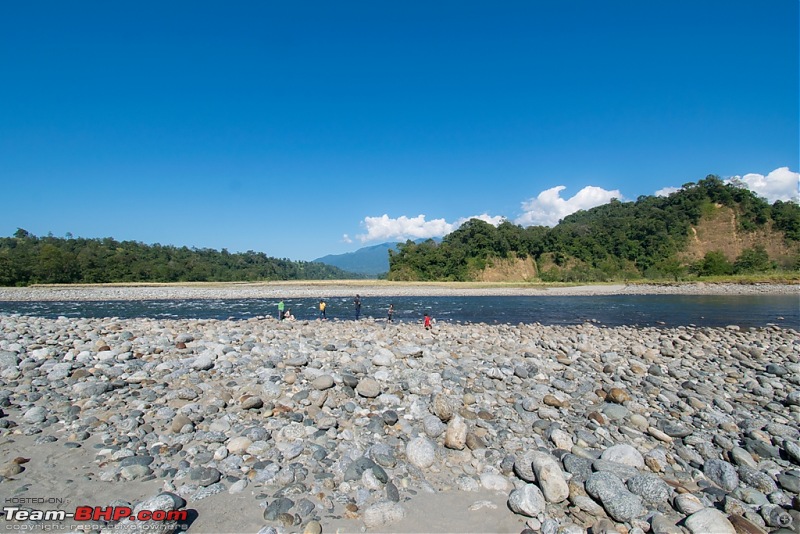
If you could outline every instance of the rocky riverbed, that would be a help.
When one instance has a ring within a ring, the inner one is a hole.
[[[309,298],[353,297],[356,293],[364,297],[449,296],[573,296],[620,295],[800,295],[800,284],[755,283],[751,284],[715,283],[649,284],[605,284],[559,287],[543,285],[499,285],[472,283],[397,283],[382,281],[361,282],[357,281],[317,281],[302,283],[293,282],[168,284],[116,285],[79,285],[16,287],[0,287],[0,301],[99,301],[134,300]]]
[[[166,531],[174,527],[193,532],[417,532],[670,533],[797,532],[800,521],[800,341],[797,331],[774,326],[759,329],[681,327],[673,329],[579,326],[437,324],[430,332],[415,324],[372,321],[293,322],[262,318],[243,321],[131,319],[51,319],[0,315],[0,486],[6,507],[74,510],[75,506],[130,506],[137,510],[189,510],[189,517],[174,524],[98,520],[77,525],[98,531]],[[44,528],[43,523],[5,519],[3,528]]]

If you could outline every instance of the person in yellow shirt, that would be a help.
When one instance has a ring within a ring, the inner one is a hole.
[[[326,304],[324,300],[320,300],[319,307],[320,312],[320,316],[323,320],[327,318],[326,315]]]

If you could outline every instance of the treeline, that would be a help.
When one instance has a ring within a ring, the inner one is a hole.
[[[546,281],[599,281],[642,278],[680,278],[687,275],[732,274],[738,272],[757,272],[775,268],[800,269],[800,257],[790,258],[788,264],[778,265],[769,259],[763,247],[748,249],[732,262],[716,250],[695,264],[685,265],[678,258],[678,253],[686,248],[691,226],[697,225],[703,215],[711,213],[720,205],[736,209],[739,231],[752,231],[769,223],[791,243],[800,242],[800,207],[795,203],[778,201],[771,205],[747,189],[728,184],[712,175],[696,183],[685,184],[681,190],[667,197],[643,196],[634,202],[614,201],[587,211],[579,211],[565,218],[554,228],[539,226],[524,228],[506,221],[496,227],[481,220],[472,219],[444,238],[440,245],[432,241],[417,243],[409,241],[399,246],[397,252],[390,251],[389,280],[470,280],[496,258],[532,257],[538,265],[541,278]]]
[[[23,286],[33,284],[101,283],[128,282],[261,281],[361,278],[361,276],[325,264],[273,258],[259,252],[230,253],[226,250],[203,249],[145,244],[133,241],[118,241],[112,238],[93,239],[77,238],[38,237],[20,228],[11,238],[0,238],[0,286]]]

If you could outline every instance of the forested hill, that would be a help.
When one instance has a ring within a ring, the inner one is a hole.
[[[696,183],[685,184],[681,190],[666,197],[644,196],[633,202],[614,201],[587,211],[580,211],[565,218],[554,228],[539,226],[523,228],[506,221],[497,227],[476,219],[468,221],[438,244],[431,241],[420,243],[407,242],[390,254],[389,280],[468,280],[487,279],[482,275],[502,263],[504,272],[513,274],[513,262],[530,264],[533,259],[539,279],[547,281],[600,281],[643,278],[660,278],[677,279],[688,276],[757,272],[777,269],[800,270],[800,208],[796,203],[778,201],[771,205],[747,189],[728,184],[713,175]],[[734,243],[730,246],[720,244],[718,250],[705,248],[716,243]],[[727,224],[712,224],[716,220]]]
[[[131,241],[117,241],[111,238],[100,239],[37,237],[20,228],[12,238],[0,238],[0,286],[17,286],[41,283],[174,282],[197,281],[259,281],[282,280],[349,279],[363,277],[335,267],[319,263],[294,261],[269,257],[263,253],[250,251],[243,253],[230,253],[226,250],[202,249],[147,244]]]

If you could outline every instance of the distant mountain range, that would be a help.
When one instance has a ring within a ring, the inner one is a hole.
[[[328,255],[318,258],[312,261],[338,267],[347,271],[376,277],[389,271],[389,249],[396,249],[398,242],[388,242],[380,244],[361,248],[353,252],[333,255]]]
[[[387,242],[376,245],[361,248],[353,252],[333,255],[328,255],[318,258],[312,261],[336,267],[349,272],[375,277],[385,274],[389,271],[389,250],[396,250],[400,242]],[[413,242],[420,243],[428,239],[418,239]],[[435,243],[441,242],[441,238],[434,238]]]

